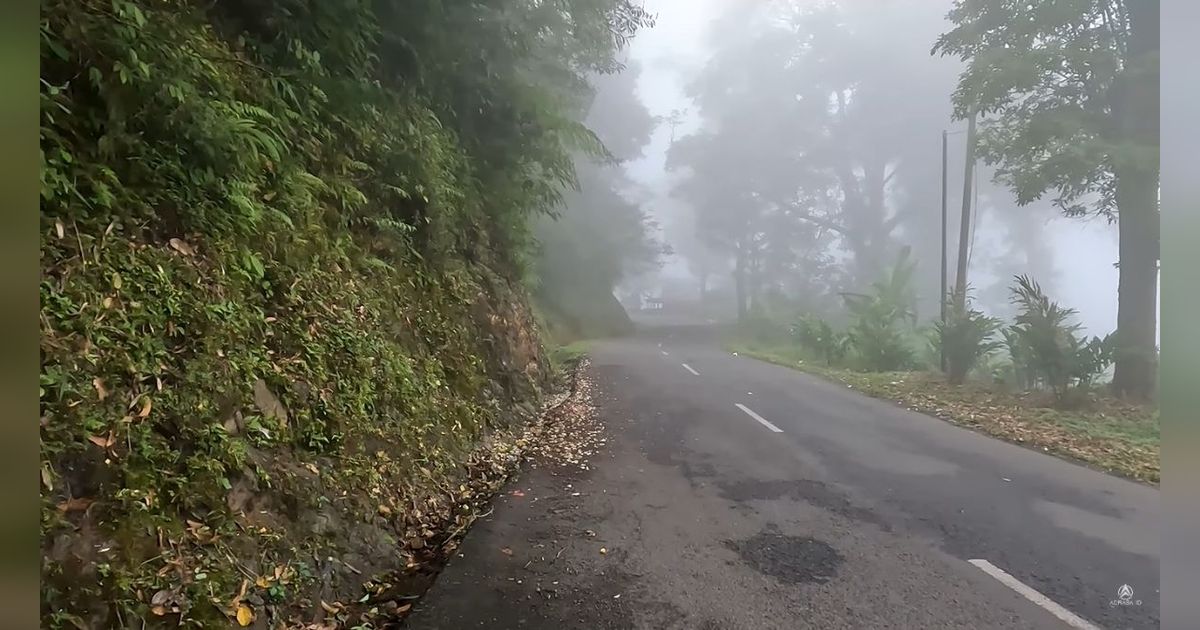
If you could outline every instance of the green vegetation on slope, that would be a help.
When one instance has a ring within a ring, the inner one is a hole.
[[[472,4],[365,2],[359,0],[210,3],[83,0],[45,2],[42,15],[41,438],[43,623],[48,627],[222,626],[255,620],[285,623],[296,607],[351,594],[368,574],[419,563],[437,517],[455,522],[462,464],[485,436],[531,416],[550,373],[520,279],[530,247],[529,218],[550,210],[573,177],[572,150],[603,151],[575,117],[584,72],[611,70],[613,53],[646,18],[640,10],[617,0],[579,0],[562,7],[487,8]]]

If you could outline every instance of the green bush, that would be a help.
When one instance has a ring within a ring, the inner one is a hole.
[[[912,286],[916,265],[910,258],[910,249],[904,248],[892,268],[885,273],[884,277],[872,284],[870,294],[842,294],[852,319],[846,334],[859,367],[868,371],[895,371],[915,366],[917,354],[911,340],[915,327],[915,293]]]
[[[791,330],[794,341],[808,352],[818,357],[829,366],[839,365],[844,361],[850,349],[850,339],[846,334],[834,330],[830,324],[821,318],[811,315],[805,314],[798,317],[792,326]]]
[[[1019,383],[1029,387],[1041,386],[1051,390],[1059,401],[1066,400],[1072,389],[1086,389],[1113,364],[1114,356],[1114,336],[1083,338],[1076,334],[1082,326],[1072,321],[1077,311],[1061,306],[1048,298],[1035,281],[1026,276],[1016,276],[1012,290],[1012,301],[1020,308],[1014,324],[1003,332]]]
[[[981,361],[1004,344],[993,338],[1003,324],[999,319],[987,316],[981,311],[971,308],[969,296],[964,296],[960,299],[952,295],[947,298],[946,319],[935,323],[934,328],[935,343],[945,358],[947,380],[953,384],[960,384],[964,382],[968,373]]]

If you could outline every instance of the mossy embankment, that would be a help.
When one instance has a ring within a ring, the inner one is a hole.
[[[42,621],[49,628],[277,626],[345,621],[343,601],[361,596],[368,577],[417,570],[470,521],[482,488],[503,476],[510,452],[489,442],[534,417],[554,377],[521,279],[528,215],[547,209],[570,174],[564,136],[578,132],[559,102],[528,83],[522,68],[478,68],[462,61],[464,28],[500,28],[460,10],[383,16],[367,3],[158,3],[119,1],[43,4],[42,41],[41,387]],[[611,55],[616,34],[594,15],[594,23],[576,23],[573,37],[599,33],[585,54]],[[380,604],[402,614],[408,592],[376,583]],[[531,54],[532,47],[507,35],[482,44]],[[581,53],[570,61],[576,71],[594,62]]]
[[[422,547],[421,511],[436,513],[445,505],[424,503],[463,474],[458,466],[486,433],[530,418],[550,374],[519,289],[480,270],[432,272],[411,266],[412,282],[399,281],[399,274],[351,267],[265,267],[275,279],[267,289],[220,272],[224,257],[206,254],[207,242],[189,242],[189,256],[162,245],[111,236],[85,241],[82,255],[65,238],[45,248],[57,261],[47,266],[44,284],[42,469],[45,596],[51,610],[102,610],[129,615],[177,610],[202,619],[206,608],[217,614],[238,591],[246,570],[256,578],[280,565],[320,579],[324,557],[332,556],[368,573],[403,560],[404,545]],[[296,592],[268,589],[280,602]],[[153,602],[154,594],[166,590],[165,601]],[[314,587],[296,577],[295,588]]]

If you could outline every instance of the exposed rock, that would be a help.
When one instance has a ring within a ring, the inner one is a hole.
[[[282,425],[286,425],[288,420],[287,410],[280,401],[269,388],[266,382],[262,379],[258,379],[254,385],[254,401],[256,406],[266,419],[278,419]]]

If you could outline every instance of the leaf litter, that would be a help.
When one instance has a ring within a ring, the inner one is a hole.
[[[485,507],[520,467],[589,470],[589,461],[607,442],[593,399],[594,385],[587,375],[588,362],[586,357],[576,365],[571,376],[571,388],[552,399],[534,420],[514,430],[497,432],[487,438],[468,457],[464,466],[465,476],[456,487],[444,487],[441,494],[413,502],[412,509],[402,509],[394,516],[404,524],[399,552],[407,561],[404,568],[374,577],[363,584],[364,595],[350,604],[321,604],[338,609],[316,622],[293,621],[287,628],[310,630],[335,630],[354,627],[387,628],[398,627],[448,558],[456,552],[463,536],[475,521],[490,514]],[[515,552],[509,547],[502,547],[500,553],[511,557]],[[525,493],[517,488],[508,495],[523,498]]]

